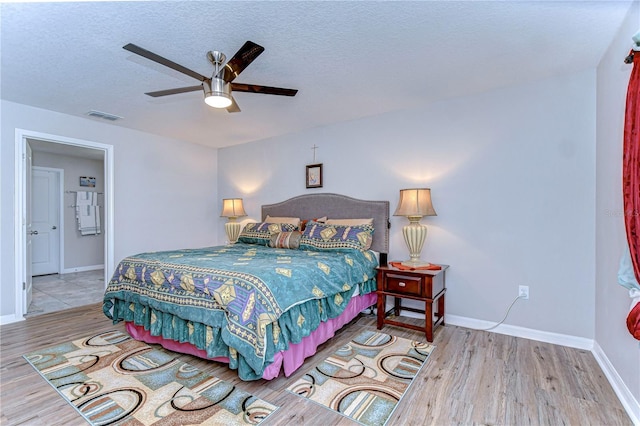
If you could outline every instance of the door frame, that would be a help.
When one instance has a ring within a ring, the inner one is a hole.
[[[32,166],[32,170],[39,170],[56,173],[57,175],[57,192],[56,196],[58,201],[58,222],[59,238],[58,251],[59,255],[58,264],[58,273],[61,274],[65,271],[64,264],[64,198],[64,169],[41,166]]]
[[[68,145],[99,150],[103,151],[104,175],[104,208],[105,222],[104,231],[105,237],[104,258],[104,280],[106,288],[110,273],[114,267],[114,147],[111,145],[90,141],[16,128],[15,135],[16,148],[15,153],[15,211],[14,219],[16,224],[14,237],[15,269],[15,320],[23,320],[26,313],[23,308],[23,302],[25,295],[24,289],[26,264],[26,198],[25,193],[26,189],[25,162],[27,139],[33,139],[60,144]]]

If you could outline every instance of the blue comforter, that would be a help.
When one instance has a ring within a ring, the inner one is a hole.
[[[375,290],[375,269],[377,262],[373,252],[353,250],[345,251],[314,251],[278,249],[255,245],[239,243],[235,245],[138,254],[125,259],[119,264],[105,292],[103,308],[105,314],[115,322],[126,320],[145,327],[151,334],[178,341],[191,343],[200,349],[206,350],[209,357],[229,357],[231,368],[237,368],[241,380],[259,379],[276,352],[288,348],[289,343],[297,343],[323,321],[338,316],[344,309],[356,288],[362,294]]]

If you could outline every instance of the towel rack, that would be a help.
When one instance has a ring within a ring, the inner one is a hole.
[[[84,191],[86,192],[90,192],[95,193],[99,195],[104,195],[104,193],[103,192],[89,191]],[[70,190],[66,190],[65,193],[76,193],[79,191]],[[75,208],[78,206],[76,205],[70,205],[66,207]],[[97,204],[96,206],[98,207],[102,207],[101,205]]]
[[[70,190],[66,190],[65,193],[76,193],[79,191]],[[105,194],[103,192],[89,191],[84,191],[87,192],[92,192],[96,193],[100,195],[101,195]]]

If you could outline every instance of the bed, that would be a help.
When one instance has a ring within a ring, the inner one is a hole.
[[[262,222],[247,225],[236,244],[195,249],[184,249],[140,254],[128,257],[119,263],[105,292],[102,311],[115,322],[125,321],[128,333],[135,339],[160,344],[170,350],[226,363],[244,380],[272,379],[282,374],[288,376],[300,367],[306,358],[314,354],[318,346],[334,336],[335,331],[351,321],[362,311],[376,303],[375,266],[386,261],[389,243],[389,202],[360,200],[337,194],[312,194],[298,196],[279,203],[262,206]],[[301,224],[289,223],[287,218],[300,218]],[[353,219],[373,219],[365,224]]]

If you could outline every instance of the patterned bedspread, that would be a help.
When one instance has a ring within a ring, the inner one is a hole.
[[[315,329],[320,322],[341,314],[357,287],[362,294],[375,290],[375,269],[377,262],[373,252],[352,250],[347,252],[274,249],[262,246],[238,243],[234,245],[139,254],[125,259],[119,264],[106,290],[103,308],[105,314],[115,322],[126,320],[143,326],[153,334],[183,342],[187,341],[206,351],[209,357],[224,356],[230,358],[230,368],[238,368],[240,377],[244,380],[258,379],[277,351],[286,349],[289,343],[296,343]]]

